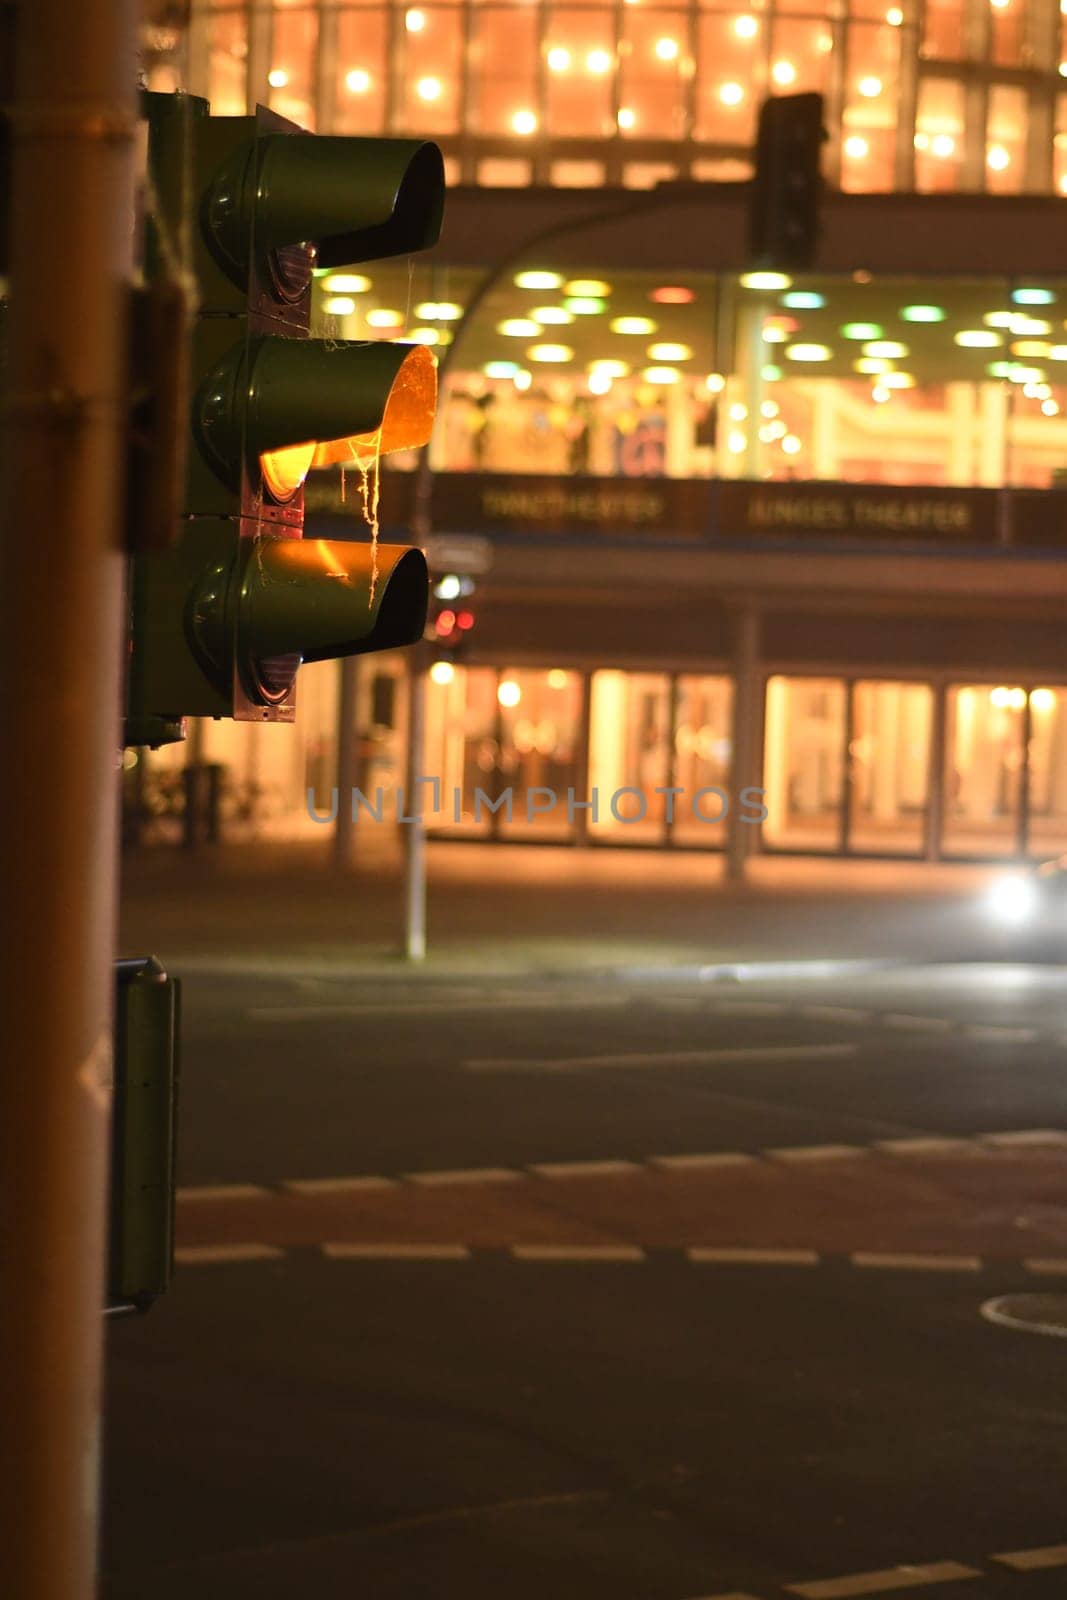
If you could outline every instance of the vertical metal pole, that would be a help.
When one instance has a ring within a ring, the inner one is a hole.
[[[931,686],[932,698],[925,837],[924,844],[925,860],[936,860],[941,858],[945,811],[945,795],[947,772],[946,750],[947,746],[947,685],[938,678]]]
[[[675,788],[678,765],[677,732],[681,699],[680,675],[676,672],[671,672],[669,682],[668,738],[668,766],[666,781],[668,789]],[[669,847],[673,844],[674,824],[673,796],[666,809],[663,826],[662,844]]]
[[[412,820],[402,824],[405,843],[405,910],[404,953],[408,960],[422,961],[426,953],[426,898],[425,831],[422,818],[423,802],[422,786],[417,781],[424,775],[425,733],[426,664],[424,650],[417,645],[408,654],[408,698],[405,812]]]
[[[337,720],[337,778],[338,800],[333,839],[333,866],[338,873],[350,870],[354,860],[355,829],[353,819],[353,793],[358,781],[357,729],[358,656],[341,659]]]
[[[838,854],[847,855],[851,847],[851,831],[854,793],[854,766],[852,754],[854,739],[855,695],[855,680],[846,677],[845,686],[845,714],[842,741],[842,776],[837,849]]]
[[[591,799],[590,786],[591,761],[590,750],[592,691],[592,672],[584,668],[582,674],[580,723],[576,775],[576,792],[578,799],[583,801]],[[579,847],[587,847],[590,841],[589,812],[583,808],[575,812],[572,842]]]
[[[760,620],[757,611],[748,608],[736,618],[733,659],[735,681],[732,724],[732,745],[731,802],[728,816],[726,850],[726,877],[737,882],[744,879],[747,859],[752,849],[757,823],[742,821],[741,793],[744,788],[759,786],[760,710],[757,702]]]
[[[1025,860],[1029,847],[1031,790],[1031,749],[1033,738],[1033,724],[1031,702],[1032,687],[1027,685],[1026,696],[1021,719],[1021,759],[1019,788],[1017,800],[1017,810],[1016,852],[1020,859]]]
[[[0,914],[6,934],[0,966],[0,1540],[4,1591],[21,1600],[90,1600],[95,1586],[112,1022],[123,563],[119,548],[124,468],[127,302],[132,269],[136,117],[136,9],[132,0],[34,0],[19,7],[13,134],[10,346],[4,425],[6,501],[0,520],[0,671],[5,684],[0,745],[8,754],[8,777],[0,788]]]

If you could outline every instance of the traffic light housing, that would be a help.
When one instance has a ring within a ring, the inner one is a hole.
[[[428,591],[425,557],[416,547],[379,545],[373,525],[370,540],[303,540],[303,482],[312,468],[347,464],[375,483],[381,454],[421,446],[429,440],[436,402],[436,362],[426,346],[387,342],[354,343],[309,338],[312,270],[401,254],[436,243],[443,211],[444,165],[438,147],[425,141],[318,137],[260,108],[254,117],[214,118],[202,99],[146,94],[148,149],[145,266],[149,281],[179,274],[191,280],[197,304],[190,332],[188,463],[178,527],[169,546],[135,550],[131,571],[127,743],[159,744],[183,736],[183,719],[190,715],[291,722],[299,663],[415,643],[423,635]],[[361,499],[373,508],[374,488]]]
[[[749,254],[751,266],[782,269],[804,269],[813,265],[817,246],[821,190],[820,155],[826,135],[823,123],[823,96],[817,92],[769,98],[761,105],[749,218]]]

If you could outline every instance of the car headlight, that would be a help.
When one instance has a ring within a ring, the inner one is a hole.
[[[1033,917],[1038,908],[1040,898],[1038,890],[1032,879],[1026,876],[1014,875],[997,879],[986,894],[986,907],[991,917],[1000,922],[1011,925],[1019,925]]]

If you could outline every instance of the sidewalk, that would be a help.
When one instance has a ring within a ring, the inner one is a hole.
[[[194,853],[171,849],[133,854],[124,860],[120,949],[122,954],[156,953],[172,966],[278,965],[397,978],[417,972],[484,975],[488,972],[565,972],[713,964],[770,959],[881,958],[967,959],[992,950],[974,901],[994,869],[908,863],[756,858],[744,886],[724,882],[722,858],[700,854],[439,843],[428,845],[428,956],[420,969],[403,960],[403,876],[399,860],[378,858],[342,878],[333,873],[325,841],[305,843],[211,846]]]

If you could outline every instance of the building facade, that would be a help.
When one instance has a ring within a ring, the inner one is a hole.
[[[1067,276],[1063,276],[1061,13],[1046,0],[979,5],[766,7],[541,6],[471,2],[463,6],[193,5],[188,30],[156,35],[148,76],[210,95],[215,111],[242,112],[257,99],[319,131],[429,133],[443,145],[454,181],[442,244],[432,257],[323,275],[316,288],[321,330],[343,338],[409,337],[437,348],[443,396],[428,463],[392,458],[381,473],[382,533],[404,539],[418,489],[430,499],[434,574],[464,579],[474,622],[461,654],[431,668],[425,772],[438,778],[440,806],[428,822],[444,836],[660,847],[753,849],[981,860],[1067,850],[1067,487]],[[309,786],[325,816],[336,771],[337,667],[302,668],[297,730],[219,724],[196,730],[194,745],[145,758],[136,777],[161,797],[188,756],[225,767],[232,825],[310,834]],[[745,187],[756,108],[766,92],[817,88],[827,96],[831,180],[818,263],[801,278],[745,272]],[[360,786],[389,821],[404,780],[405,660],[376,656],[359,667]],[[310,529],[365,538],[353,486],[326,472],[308,488]],[[759,789],[767,816],[738,829],[741,790]]]

